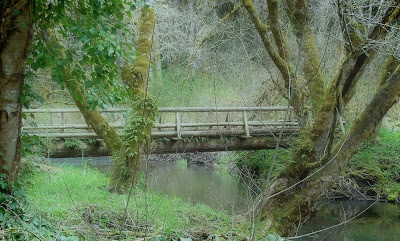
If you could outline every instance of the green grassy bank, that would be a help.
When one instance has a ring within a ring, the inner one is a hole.
[[[204,205],[191,205],[177,198],[164,196],[140,189],[133,189],[131,195],[111,193],[107,190],[109,179],[105,174],[91,168],[63,167],[49,172],[41,173],[35,173],[30,180],[31,182],[26,190],[30,206],[37,213],[53,224],[64,236],[72,236],[86,240],[95,240],[124,239],[131,240],[132,238],[151,237],[149,240],[169,240],[173,238],[178,239],[182,237],[196,239],[205,239],[211,235],[223,239],[241,240],[247,233],[247,223],[240,222],[236,219],[221,211],[216,211]]]
[[[336,185],[332,191],[331,196],[347,198],[362,199],[373,199],[377,198],[388,201],[398,203],[400,202],[400,132],[395,132],[385,129],[380,130],[379,140],[372,143],[365,143],[362,147],[359,152],[354,155],[348,165],[343,171]],[[275,150],[267,150],[247,152],[240,152],[235,161],[237,165],[245,175],[252,175],[252,178],[256,179],[256,183],[262,184],[271,167],[273,168],[271,172],[271,179],[275,176],[288,164],[294,149],[279,149],[273,164]]]
[[[337,191],[341,191],[346,196],[351,197],[352,192],[345,193],[344,188],[348,190],[348,185],[352,186],[357,190],[359,198],[368,197],[376,197],[398,203],[400,202],[400,132],[395,132],[385,129],[380,130],[379,140],[374,143],[365,143],[357,154],[355,154],[350,162],[348,168],[343,173],[343,177],[348,178],[348,183],[338,183],[339,187]],[[340,185],[347,185],[344,187],[340,187]]]
[[[0,238],[8,240],[132,240],[140,238],[150,240],[179,240],[179,238],[191,238],[185,240],[243,240],[250,237],[255,224],[242,217],[234,217],[223,211],[216,211],[205,205],[192,205],[178,198],[157,194],[145,189],[143,183],[139,188],[133,189],[131,194],[117,194],[108,192],[109,176],[87,166],[75,167],[64,166],[60,168],[48,168],[40,171],[36,168],[30,168],[22,178],[11,198],[1,196],[3,209],[0,213]],[[333,195],[340,195],[350,198],[376,197],[393,202],[399,202],[400,188],[400,133],[382,129],[378,143],[365,143],[361,149],[352,159],[335,188]],[[291,155],[291,150],[279,150],[274,165],[272,163],[274,150],[252,152],[240,152],[235,155],[238,167],[260,176],[268,174],[269,167],[273,167],[272,176],[276,175],[284,167]],[[258,231],[256,240],[262,240],[268,235],[263,231]]]

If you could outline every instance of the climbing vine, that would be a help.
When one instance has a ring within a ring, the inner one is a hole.
[[[127,122],[124,131],[124,136],[123,140],[124,144],[129,147],[126,150],[127,153],[130,153],[129,156],[137,155],[136,150],[132,149],[132,143],[138,143],[140,142],[144,145],[148,144],[150,137],[150,131],[154,123],[156,116],[157,108],[152,98],[148,96],[146,97],[136,96],[133,101],[133,105],[128,114]],[[139,113],[142,112],[142,114]]]

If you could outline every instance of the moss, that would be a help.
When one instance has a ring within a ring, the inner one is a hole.
[[[139,29],[139,36],[136,47],[137,53],[135,62],[131,72],[128,66],[124,67],[122,77],[127,84],[128,84],[134,95],[139,94],[139,95],[144,93],[143,89],[145,89],[148,76],[149,67],[150,61],[149,62],[152,46],[152,42],[151,37],[155,21],[154,8],[147,9],[143,8],[142,12]]]
[[[244,0],[242,1],[244,6],[244,7],[248,8],[253,7],[253,4],[251,0]]]
[[[259,25],[259,28],[261,31],[266,33],[268,29],[266,25],[262,23]]]
[[[152,41],[150,39],[144,38],[142,39],[140,39],[137,44],[136,48],[138,53],[145,54],[149,53],[151,51],[152,45]]]

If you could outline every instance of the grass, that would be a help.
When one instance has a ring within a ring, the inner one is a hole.
[[[176,164],[178,167],[185,168],[188,166],[188,163],[186,159],[178,159],[180,160],[176,161]]]
[[[400,132],[395,132],[385,129],[381,129],[380,132],[379,142],[375,143],[368,143],[364,144],[358,153],[354,155],[349,164],[349,168],[345,171],[346,175],[358,180],[358,182],[362,182],[371,184],[370,188],[370,192],[378,194],[381,198],[385,198],[390,201],[400,202]]]
[[[237,156],[235,160],[237,166],[243,174],[252,176],[253,178],[260,179],[258,183],[262,184],[269,173],[271,166],[272,168],[271,175],[270,179],[274,177],[286,167],[290,163],[292,152],[290,149],[278,149],[277,151],[275,161],[274,158],[275,150],[246,151],[239,151]]]
[[[155,98],[159,107],[205,106],[234,106],[253,105],[252,100],[253,96],[248,93],[255,93],[258,87],[256,80],[250,79],[249,81],[249,76],[239,76],[232,73],[227,73],[200,71],[193,72],[180,68],[168,68],[163,71],[163,76],[161,80],[154,79],[150,82],[149,91]]]
[[[54,173],[35,173],[31,179],[31,183],[27,188],[27,197],[30,202],[31,207],[58,225],[64,234],[74,235],[87,240],[107,239],[118,235],[120,226],[127,239],[129,235],[137,237],[163,235],[169,237],[194,237],[198,235],[209,235],[238,237],[244,236],[247,228],[245,224],[239,222],[224,212],[214,210],[204,205],[191,205],[178,198],[169,197],[138,189],[134,190],[129,202],[127,216],[124,216],[124,208],[129,198],[127,194],[120,194],[110,193],[107,188],[109,179],[106,175],[94,169],[86,168],[82,169],[75,167],[65,167]]]
[[[400,203],[400,132],[395,132],[382,128],[380,131],[379,141],[374,143],[365,143],[359,151],[352,158],[348,166],[342,174],[342,177],[350,179],[352,184],[351,190],[356,189],[354,193],[347,193],[349,187],[344,185],[348,185],[348,182],[344,183],[339,182],[335,188],[337,192],[335,195],[343,195],[352,198],[362,198],[357,194],[362,193],[367,197],[371,196],[375,197],[377,195],[381,198],[393,202]],[[259,180],[261,184],[265,181],[265,175],[270,169],[275,150],[263,150],[261,151],[249,151],[239,152],[235,159],[237,167],[245,174]],[[291,158],[292,154],[291,150],[281,149],[277,153],[277,157],[274,163],[271,175],[272,178],[285,168]]]

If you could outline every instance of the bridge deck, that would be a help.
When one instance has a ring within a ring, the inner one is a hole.
[[[225,107],[221,108],[195,107],[160,108],[158,120],[153,127],[151,134],[153,140],[152,149],[154,153],[167,153],[199,151],[265,149],[274,147],[275,135],[282,133],[286,136],[291,136],[299,130],[299,123],[295,120],[292,108],[277,106],[267,107]],[[96,139],[97,135],[85,122],[78,108],[64,108],[62,109],[34,109],[24,110],[23,113],[28,116],[23,124],[23,132],[43,137],[58,139],[69,138]],[[122,135],[127,111],[118,107],[100,111]],[[169,139],[168,143],[161,143],[156,139]],[[226,140],[228,137],[232,142],[228,145]]]

